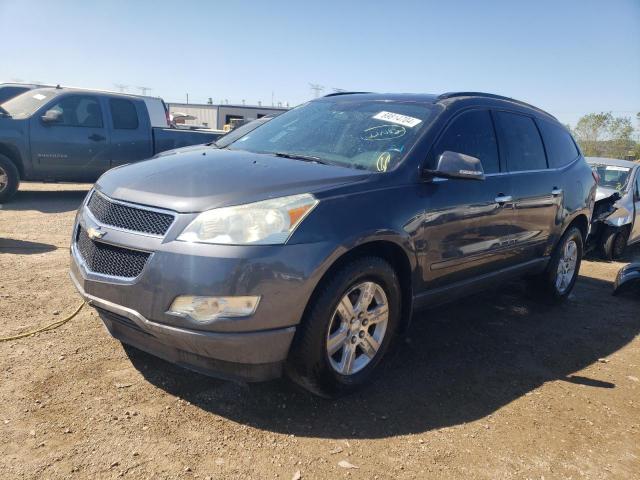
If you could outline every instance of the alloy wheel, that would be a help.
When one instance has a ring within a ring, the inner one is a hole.
[[[4,191],[5,190],[7,186],[9,181],[8,176],[5,170],[1,167],[0,168],[0,192]]]
[[[367,281],[358,284],[350,289],[341,299],[332,316],[326,340],[326,350],[331,367],[338,373],[346,376],[355,374],[367,366],[377,354],[383,342],[389,321],[389,307],[386,293],[380,285],[371,281]]]
[[[578,248],[575,240],[569,240],[564,246],[563,251],[558,264],[556,279],[556,289],[560,294],[564,294],[569,287],[575,275],[578,258]]]

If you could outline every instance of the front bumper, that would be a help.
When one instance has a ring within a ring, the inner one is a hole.
[[[134,310],[99,298],[86,293],[72,272],[71,278],[78,291],[87,303],[96,308],[106,328],[114,338],[161,358],[189,369],[217,377],[249,381],[261,381],[279,377],[295,331],[295,327],[256,332],[230,333],[219,333],[196,331],[158,324],[147,319]]]
[[[78,212],[72,241],[70,275],[78,291],[87,302],[97,309],[104,324],[112,336],[123,342],[182,366],[214,376],[252,381],[266,380],[280,375],[296,329],[309,299],[321,275],[330,252],[327,243],[296,245],[247,247],[192,244],[176,241],[176,237],[192,215],[180,215],[163,238],[154,238],[100,224],[84,206]],[[139,277],[127,279],[96,274],[88,269],[79,252],[75,241],[78,225],[84,229],[97,228],[107,234],[97,241],[115,246],[152,252]],[[189,318],[166,313],[172,302],[178,295],[225,296],[261,296],[256,313],[244,318],[220,318],[204,325]]]

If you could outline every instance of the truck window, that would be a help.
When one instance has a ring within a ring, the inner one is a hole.
[[[103,128],[102,113],[98,100],[94,97],[79,95],[66,96],[47,110],[58,110],[61,114],[61,120],[55,124],[58,126],[84,127],[91,128]]]
[[[489,174],[499,172],[499,160],[496,139],[494,129],[489,111],[483,110],[473,110],[461,114],[449,125],[437,144],[435,150],[435,160],[443,152],[447,150],[472,156],[480,159],[485,173]]]
[[[577,158],[579,154],[574,142],[569,132],[564,128],[549,121],[539,119],[537,122],[544,140],[549,162],[550,168],[559,168],[569,164]]]
[[[547,165],[545,153],[541,138],[533,119],[527,116],[508,112],[496,112],[496,117],[498,125],[498,132],[500,144],[500,149],[506,160],[506,164],[508,172],[512,172],[547,169]]]
[[[134,130],[138,128],[139,124],[137,112],[134,103],[128,100],[124,99],[111,98],[109,102],[113,125],[114,129]]]

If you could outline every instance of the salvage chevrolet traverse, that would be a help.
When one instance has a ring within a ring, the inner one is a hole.
[[[558,302],[569,295],[577,278],[595,195],[595,179],[569,132],[550,114],[522,102],[491,94],[463,92],[439,95],[340,93],[309,102],[273,119],[224,147],[202,146],[166,152],[150,160],[110,170],[100,178],[79,209],[73,231],[71,277],[83,297],[96,308],[110,333],[118,340],[185,367],[211,375],[253,381],[270,379],[283,374],[318,395],[333,396],[349,392],[372,380],[396,333],[406,330],[414,310],[526,275],[542,296]]]

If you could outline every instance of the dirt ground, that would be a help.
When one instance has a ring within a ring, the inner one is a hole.
[[[133,350],[128,353],[108,335],[91,308],[85,307],[78,316],[60,328],[23,339],[0,343],[0,478],[207,478],[352,479],[467,478],[479,479],[640,478],[640,299],[611,297],[611,283],[622,263],[584,261],[581,275],[570,301],[554,308],[535,303],[521,283],[506,285],[501,293],[490,293],[416,315],[408,336],[397,342],[377,382],[362,392],[335,402],[317,399],[282,381],[249,385],[220,381],[195,374]],[[68,244],[75,211],[90,186],[24,184],[14,201],[0,208],[0,337],[9,336],[69,315],[81,302],[68,277]],[[640,259],[638,247],[627,255]]]

